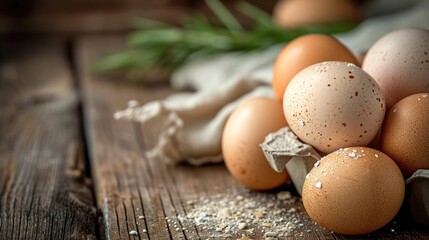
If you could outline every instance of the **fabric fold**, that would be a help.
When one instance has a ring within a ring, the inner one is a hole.
[[[239,104],[248,99],[256,97],[275,97],[271,87],[273,63],[284,45],[277,45],[262,51],[247,53],[232,53],[220,54],[204,58],[195,58],[173,74],[171,78],[171,86],[176,89],[187,89],[192,88],[196,92],[176,93],[162,100],[150,102],[141,106],[135,101],[130,101],[127,108],[114,114],[116,119],[125,119],[140,122],[144,136],[151,136],[155,146],[150,146],[146,154],[149,159],[162,159],[168,162],[175,163],[186,161],[194,165],[218,162],[222,162],[221,145],[221,140],[223,128],[229,115]],[[363,22],[353,31],[335,36],[353,52],[357,54],[365,51],[379,38],[385,34],[396,29],[407,27],[416,27],[427,28],[429,20],[429,4],[425,1],[417,1],[416,5],[403,11],[387,15],[371,18]]]

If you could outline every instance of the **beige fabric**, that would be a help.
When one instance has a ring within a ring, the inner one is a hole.
[[[230,53],[192,61],[172,75],[171,84],[173,88],[181,89],[190,87],[195,89],[195,93],[178,93],[163,100],[151,102],[139,107],[136,102],[131,102],[128,108],[115,114],[116,119],[124,118],[140,122],[145,134],[155,136],[157,144],[146,154],[149,159],[160,158],[173,163],[185,161],[195,165],[222,161],[221,150],[221,138],[223,127],[229,115],[239,104],[247,99],[258,96],[275,97],[271,87],[272,67],[276,57],[283,46],[275,46],[264,51],[245,54]],[[336,37],[356,53],[364,52],[379,38],[388,32],[405,27],[415,27],[428,28],[429,18],[429,5],[425,0],[420,5],[401,12],[367,20],[351,32]]]
[[[226,120],[232,110],[245,100],[259,96],[274,97],[270,84],[272,65],[278,52],[282,46],[276,46],[263,52],[248,54],[224,54],[206,59],[195,61],[182,68],[173,75],[171,81],[172,86],[179,89],[192,87],[196,89],[196,93],[181,93],[173,95],[163,100],[148,103],[141,107],[136,107],[134,102],[126,109],[115,114],[115,118],[126,118],[141,122],[146,134],[158,136],[158,144],[150,151],[146,153],[149,158],[161,158],[171,162],[178,162],[185,160],[195,165],[211,162],[218,162],[222,161],[220,146],[222,130]]]

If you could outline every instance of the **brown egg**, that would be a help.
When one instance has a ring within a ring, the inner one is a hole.
[[[362,19],[361,11],[355,1],[347,0],[284,0],[278,2],[274,9],[273,14],[274,21],[281,27],[290,28],[302,27],[309,25],[316,25],[325,24],[342,21],[358,22]]]
[[[413,94],[405,98],[398,102],[387,114],[383,125],[381,137],[381,150],[392,158],[398,165],[406,177],[410,176],[418,169],[429,169],[429,93]]]
[[[383,153],[375,149],[360,147],[350,147],[352,148],[341,149],[326,156],[316,163],[314,167],[307,176],[304,184],[302,197],[304,206],[311,219],[320,225],[336,233],[351,235],[367,234],[381,228],[394,218],[401,206],[404,198],[405,186],[404,180],[400,170],[393,160]]]
[[[273,80],[272,85],[278,99],[282,101],[285,90],[291,79],[299,72],[305,68],[316,63],[327,61],[342,61],[352,63],[358,66],[358,62],[354,56],[346,47],[333,37],[321,34],[309,34],[304,36],[297,38],[286,45],[284,49],[281,51],[276,60],[273,71]]]
[[[283,115],[282,106],[279,102],[273,99],[263,98],[254,98],[243,103],[231,114],[225,126],[222,137],[222,151],[225,163],[232,176],[242,184],[251,189],[260,190],[272,189],[285,183],[289,178],[286,172],[280,173],[275,172],[269,165],[262,150],[259,145],[264,141],[266,135],[287,125]]]

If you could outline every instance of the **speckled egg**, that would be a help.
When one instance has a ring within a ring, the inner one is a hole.
[[[290,127],[302,141],[311,145],[321,152],[329,153],[343,147],[356,146],[365,146],[370,143],[380,129],[386,111],[384,96],[376,81],[362,69],[351,63],[333,61],[315,64],[299,72],[290,82],[284,94],[283,106],[285,116]]]
[[[363,147],[352,147],[338,150],[326,156],[316,163],[314,167],[307,176],[304,182],[302,198],[304,206],[311,219],[323,227],[337,233],[349,235],[357,235],[370,233],[382,227],[392,220],[399,210],[403,202],[405,191],[405,184],[400,170],[393,160],[385,154],[377,150]]]
[[[387,34],[381,38],[370,48],[365,57],[361,68],[368,72],[378,83],[383,91],[384,95],[386,99],[387,109],[389,109],[401,99],[412,94],[424,92],[429,92],[429,31],[424,29],[400,29]]]
[[[381,137],[381,150],[392,158],[398,165],[406,177],[411,176],[417,169],[429,169],[429,93],[421,93],[409,96],[398,102],[387,114],[383,125]]]

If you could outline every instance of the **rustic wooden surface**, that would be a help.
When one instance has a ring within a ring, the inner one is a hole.
[[[154,136],[138,124],[123,120],[113,120],[113,114],[126,106],[128,100],[135,99],[142,103],[169,95],[173,91],[165,84],[144,85],[127,83],[118,78],[95,76],[90,72],[90,67],[104,52],[123,47],[124,37],[111,35],[77,37],[69,40],[32,41],[28,44],[0,45],[0,76],[0,239],[234,239],[240,239],[243,234],[253,239],[263,239],[264,230],[256,227],[253,233],[243,230],[226,235],[221,231],[215,231],[210,224],[202,225],[183,218],[205,205],[210,205],[217,201],[239,197],[266,196],[272,200],[262,200],[261,206],[268,205],[276,200],[276,193],[280,191],[291,191],[297,201],[284,205],[286,212],[294,210],[293,216],[303,223],[288,236],[280,239],[429,239],[429,228],[411,223],[404,211],[387,226],[376,232],[365,236],[351,237],[334,234],[312,223],[305,212],[301,202],[291,186],[268,192],[257,193],[245,189],[230,176],[223,164],[194,167],[187,165],[169,165],[162,160],[149,162],[145,156],[145,150],[154,143]],[[247,206],[238,206],[237,211],[244,211]],[[133,229],[138,235],[129,235]],[[8,55],[3,55],[5,48]]]
[[[2,48],[0,63],[0,239],[97,239],[97,216],[91,188],[91,180],[87,177],[84,159],[84,147],[80,133],[80,118],[78,112],[78,101],[69,64],[66,58],[64,45],[59,41],[43,41],[35,43],[27,44],[15,44],[1,43]]]

